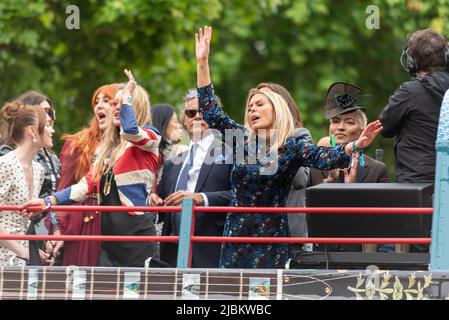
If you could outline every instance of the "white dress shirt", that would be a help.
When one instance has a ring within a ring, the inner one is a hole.
[[[189,177],[187,183],[187,192],[191,192],[194,193],[202,165],[207,155],[207,152],[213,143],[215,138],[213,134],[209,134],[198,142],[190,142],[189,147],[189,151],[185,159],[180,172],[182,172],[184,167],[186,163],[190,158],[190,153],[192,149],[192,144],[197,144],[195,152],[191,169],[189,171]],[[208,206],[208,201],[207,197],[204,193],[200,193],[204,200],[204,206]],[[178,178],[179,181],[179,175]]]

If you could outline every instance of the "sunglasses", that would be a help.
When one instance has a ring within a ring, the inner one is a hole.
[[[202,117],[202,113],[198,110],[197,110],[189,109],[191,110],[186,110],[184,111],[185,115],[189,118],[194,118],[198,112],[201,117]]]
[[[54,121],[56,120],[56,112],[53,108],[49,108],[45,110],[49,117]]]

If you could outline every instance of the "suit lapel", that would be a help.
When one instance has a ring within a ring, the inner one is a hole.
[[[175,192],[177,181],[183,164],[188,153],[188,151],[182,153],[182,159],[181,163],[173,165],[172,176],[171,174],[170,179],[169,186],[170,184],[170,189],[168,194],[171,194]]]
[[[182,161],[177,164],[173,164],[173,168],[172,168],[170,177],[169,178],[169,182],[170,190],[168,190],[167,196],[175,192],[178,179],[180,172],[186,157],[189,151],[185,151],[187,152],[182,153],[181,157]],[[178,235],[178,231],[180,220],[180,214],[172,212],[168,214],[167,228],[165,229],[166,235]],[[165,223],[164,226],[165,228]]]
[[[369,168],[367,163],[365,163],[365,167],[359,167],[357,171],[357,183],[363,183],[363,182],[367,176],[369,172]]]

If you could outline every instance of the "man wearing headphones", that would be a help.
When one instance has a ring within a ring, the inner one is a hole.
[[[382,137],[389,138],[396,136],[395,149],[395,170],[396,182],[403,183],[434,183],[436,157],[435,146],[441,104],[444,94],[449,88],[449,50],[447,40],[431,29],[415,31],[408,40],[401,56],[401,63],[405,70],[412,75],[413,79],[402,84],[389,99],[389,103],[380,114],[379,118],[383,126]]]

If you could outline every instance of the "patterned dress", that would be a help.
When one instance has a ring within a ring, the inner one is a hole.
[[[58,157],[54,154],[43,148],[38,151],[33,160],[41,165],[44,170],[44,179],[40,190],[39,197],[42,198],[51,194],[56,191],[57,185],[60,175],[60,163]],[[44,216],[48,217],[55,214],[54,212],[50,212],[50,214],[38,214],[31,219],[32,223],[30,224],[26,234],[29,235],[35,235],[37,230],[46,233],[42,220]],[[41,260],[38,254],[38,249],[42,247],[42,241],[29,241],[30,251],[30,259],[28,263],[30,265],[41,265]],[[7,145],[2,145],[0,148],[0,157],[14,150],[15,147]]]
[[[301,165],[323,169],[342,168],[349,166],[349,158],[344,151],[345,144],[330,148],[315,146],[307,135],[298,135],[288,138],[279,150],[277,155],[270,160],[257,156],[254,162],[254,157],[260,149],[258,143],[249,143],[248,130],[228,117],[217,104],[211,83],[209,86],[198,88],[199,108],[210,127],[221,131],[224,135],[225,142],[229,142],[229,134],[234,134],[237,138],[233,144],[233,157],[234,161],[231,176],[232,197],[230,206],[267,207],[284,207],[286,202],[292,180]],[[283,268],[288,259],[288,244],[257,244],[223,243],[219,267],[226,268]],[[224,236],[235,237],[289,237],[289,230],[286,214],[258,214],[232,213],[227,216],[224,229]],[[238,155],[245,155],[244,160]]]
[[[33,190],[30,196],[25,176],[20,160],[11,152],[0,157],[0,204],[5,205],[19,205],[32,199],[38,198],[44,179],[44,168],[33,160]],[[23,235],[27,230],[30,224],[30,220],[21,216],[20,212],[16,211],[2,211],[0,214],[0,223],[10,234]],[[0,246],[0,266],[6,266],[10,263],[20,266],[25,265],[25,261],[17,258],[13,252],[5,248]],[[28,248],[28,241],[17,241],[22,245]]]

